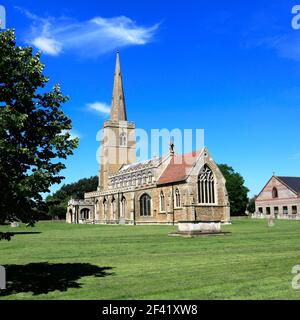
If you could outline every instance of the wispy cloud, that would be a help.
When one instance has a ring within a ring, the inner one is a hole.
[[[110,113],[110,109],[111,109],[109,105],[105,103],[100,102],[96,102],[92,103],[89,103],[86,105],[89,111],[95,111],[102,114],[103,115],[108,115]]]
[[[27,33],[26,41],[34,46],[46,54],[55,56],[67,52],[77,53],[85,57],[96,57],[116,49],[133,45],[144,45],[152,41],[155,34],[159,27],[159,23],[153,25],[148,27],[142,26],[138,26],[135,21],[125,16],[121,16],[109,18],[105,18],[98,16],[86,21],[80,22],[74,19],[65,17],[51,17],[43,18],[23,9],[17,8],[31,20],[31,26]]]

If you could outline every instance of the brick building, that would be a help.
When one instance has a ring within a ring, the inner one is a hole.
[[[255,203],[256,209],[255,214],[252,216],[255,218],[265,218],[271,215],[279,219],[300,219],[300,177],[294,177],[272,176],[271,178],[262,190],[258,196]]]

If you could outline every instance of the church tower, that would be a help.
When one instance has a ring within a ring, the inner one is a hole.
[[[118,172],[123,165],[130,164],[136,162],[136,149],[135,130],[135,126],[133,122],[128,122],[127,117],[121,70],[119,52],[117,52],[114,79],[110,119],[104,122],[103,129],[103,133],[101,141],[100,171],[99,176],[99,190],[106,190],[108,187],[108,179],[109,175]]]

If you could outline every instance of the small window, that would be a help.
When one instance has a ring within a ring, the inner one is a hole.
[[[278,191],[276,187],[275,186],[272,190],[272,197],[274,198],[278,198]]]
[[[263,214],[261,213],[263,213],[263,208],[261,207],[258,208],[259,213]]]
[[[120,135],[120,146],[126,146],[126,135],[123,131]]]
[[[292,206],[292,214],[297,214],[297,206]]]
[[[165,192],[161,191],[160,196],[160,210],[161,212],[165,212],[166,211],[165,208],[165,198],[164,193]]]
[[[266,207],[266,214],[269,215],[271,214],[271,208],[270,207]]]
[[[285,206],[283,208],[283,214],[288,215],[288,208],[289,207]]]
[[[277,215],[279,214],[279,208],[278,207],[274,207],[274,214]]]
[[[180,208],[181,206],[181,204],[180,193],[178,189],[176,189],[175,192],[175,206],[176,208]]]

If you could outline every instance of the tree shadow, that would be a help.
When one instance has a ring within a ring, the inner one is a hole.
[[[113,275],[113,273],[106,272],[112,269],[112,267],[100,267],[86,263],[63,263],[51,264],[47,262],[41,262],[39,263],[32,263],[25,265],[4,265],[6,272],[6,289],[0,291],[0,297],[19,293],[30,292],[34,295],[46,294],[52,291],[58,290],[59,291],[66,291],[70,288],[80,288],[81,284],[77,282],[80,278],[87,276],[102,277]]]
[[[40,234],[42,232],[0,232],[0,240],[6,240],[10,241],[13,236],[18,235],[36,234]]]

